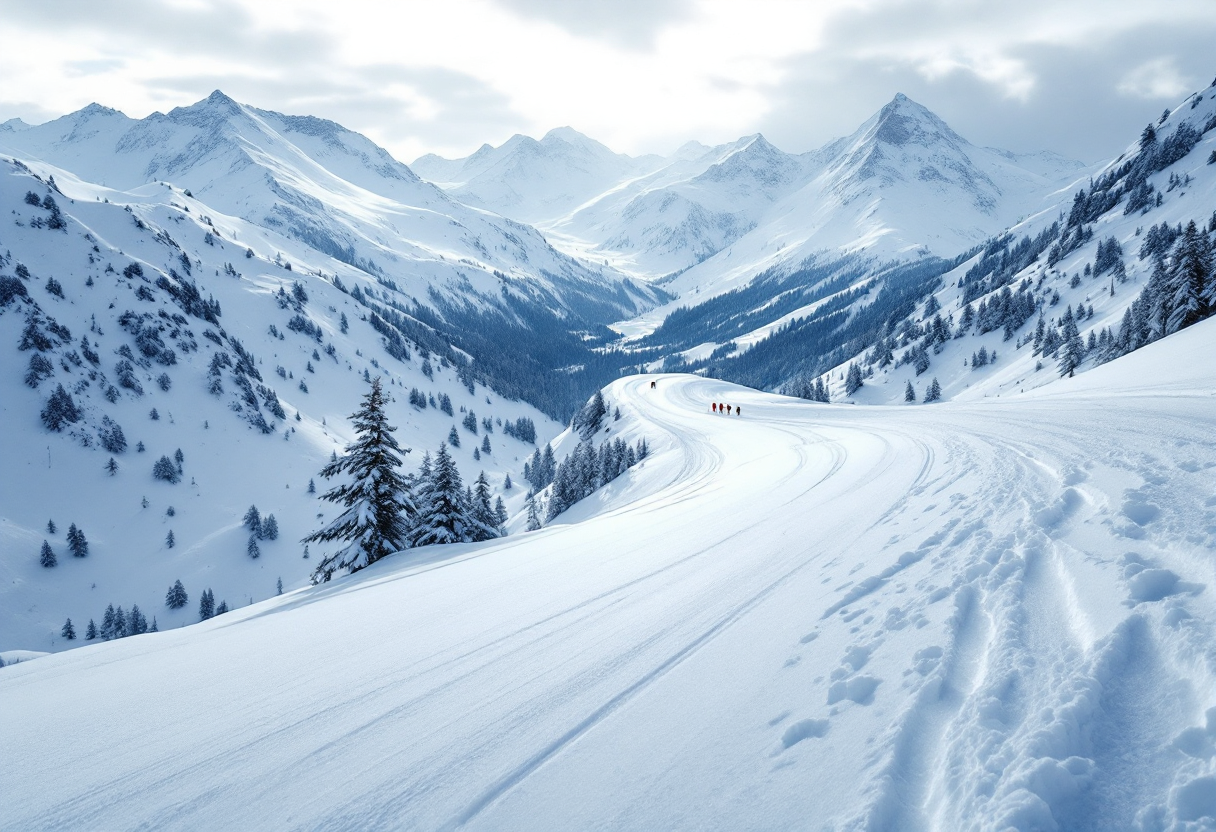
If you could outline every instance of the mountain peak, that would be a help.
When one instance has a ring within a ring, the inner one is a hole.
[[[943,140],[954,145],[967,144],[966,140],[954,132],[946,123],[930,110],[902,93],[897,93],[889,103],[883,106],[872,120],[872,137],[875,141],[898,147],[913,144],[927,146]]]
[[[217,88],[206,98],[188,106],[175,108],[168,114],[171,119],[194,123],[215,118],[226,118],[240,115],[244,113],[243,106]]]

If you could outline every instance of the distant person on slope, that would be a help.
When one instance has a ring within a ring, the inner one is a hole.
[[[715,415],[718,411],[718,406],[716,402],[712,404],[712,410]]]
[[[731,409],[731,405],[728,404],[726,407],[727,409],[727,414],[730,415]]]
[[[737,416],[741,416],[741,407],[736,405],[735,410],[735,415]]]
[[[656,381],[652,380],[650,384],[650,388],[652,389],[656,389],[657,383]]]

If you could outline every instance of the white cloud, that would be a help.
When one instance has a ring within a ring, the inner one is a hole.
[[[1069,119],[1089,100],[1116,93],[1134,98],[1173,98],[1201,80],[1194,66],[1211,61],[1195,44],[1216,34],[1211,0],[1178,0],[1162,8],[1136,0],[994,3],[983,0],[751,0],[629,0],[580,12],[580,4],[553,0],[446,0],[440,3],[386,4],[377,0],[202,0],[168,3],[151,0],[44,0],[37,4],[0,4],[0,27],[7,35],[0,56],[0,118],[69,112],[95,100],[137,116],[198,100],[217,86],[254,106],[333,118],[373,138],[407,161],[426,151],[464,155],[486,141],[498,144],[514,132],[540,133],[567,124],[625,152],[666,151],[691,138],[717,143],[779,123],[789,150],[804,150],[851,129],[898,90],[949,102],[968,89],[970,107],[1017,108],[1022,118],[1047,124]],[[1126,55],[1148,38],[1153,58],[1128,73]],[[1059,90],[1071,74],[1100,88]]]
[[[1165,97],[1176,97],[1187,91],[1187,83],[1182,76],[1172,58],[1164,57],[1144,62],[1123,76],[1117,86],[1118,91],[1127,96],[1150,99],[1157,99]]]

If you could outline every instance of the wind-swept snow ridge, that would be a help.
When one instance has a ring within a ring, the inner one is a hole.
[[[1207,321],[1081,376],[1023,396],[904,409],[815,405],[686,375],[623,378],[604,392],[623,413],[616,432],[648,437],[652,455],[547,529],[490,543],[393,555],[354,577],[267,601],[194,627],[89,647],[0,669],[0,787],[7,798],[0,828],[223,827],[486,829],[588,828],[1103,829],[1215,823],[1214,745],[1211,576],[1216,365],[1188,360],[1216,348],[1216,321]],[[742,415],[714,416],[712,402],[743,406]]]

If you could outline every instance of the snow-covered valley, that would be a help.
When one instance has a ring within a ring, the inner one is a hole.
[[[1216,349],[1216,321],[1209,320],[1095,370],[1022,395],[903,408],[819,405],[691,376],[630,376],[605,391],[623,415],[615,431],[649,437],[649,458],[544,529],[498,541],[405,551],[345,580],[286,594],[187,628],[96,644],[0,671],[0,783],[7,800],[0,828],[343,828],[1058,829],[1202,828],[1216,817],[1213,626],[1212,551],[1216,541],[1216,364],[1194,359]],[[709,412],[715,401],[744,409],[728,417]]]

